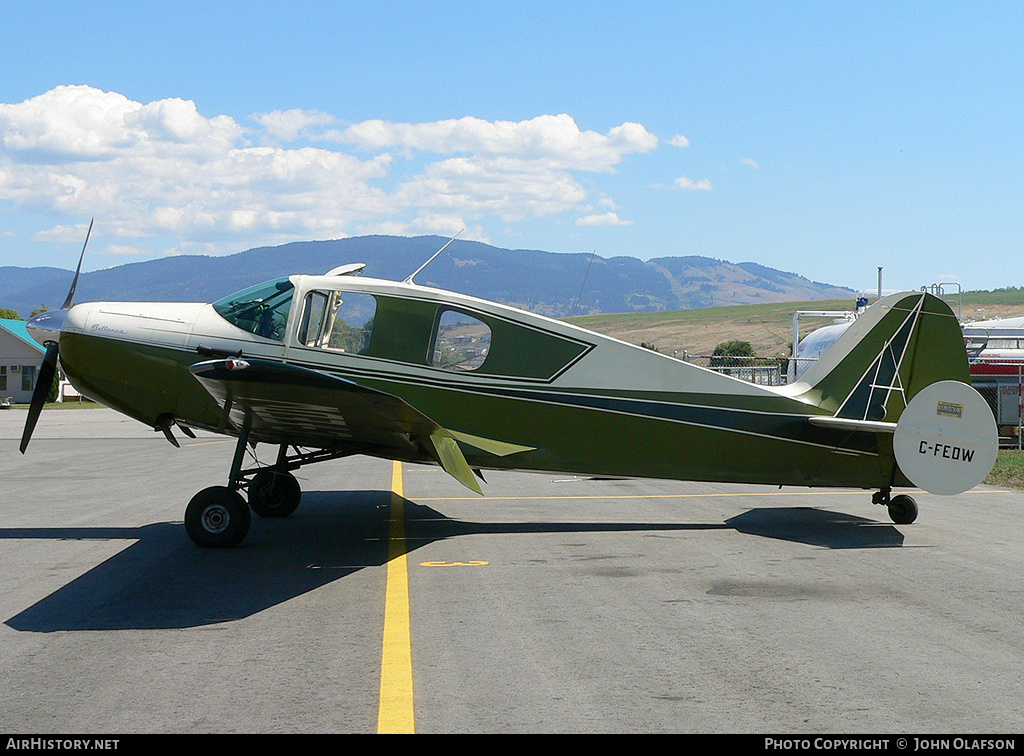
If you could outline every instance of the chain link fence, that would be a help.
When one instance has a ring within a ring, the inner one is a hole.
[[[978,359],[971,361],[972,385],[986,400],[993,413],[999,433],[1001,446],[1022,449],[1022,427],[1024,427],[1024,360],[1004,360]]]
[[[769,386],[776,386],[785,384],[788,358],[768,358],[722,355],[691,355],[684,353],[683,361],[713,370],[750,383]]]

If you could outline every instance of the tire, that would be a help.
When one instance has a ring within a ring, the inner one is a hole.
[[[910,524],[914,522],[918,515],[918,507],[916,502],[912,497],[902,494],[892,498],[888,505],[889,516],[895,524]]]
[[[251,518],[247,504],[238,492],[224,486],[214,486],[201,491],[193,497],[186,508],[184,521],[186,532],[195,544],[203,548],[236,546],[243,541],[249,530]]]
[[[248,495],[249,507],[260,517],[286,517],[293,513],[298,506],[301,498],[301,488],[295,477],[288,472],[276,471],[272,469],[266,469],[258,472],[253,478],[248,487]]]

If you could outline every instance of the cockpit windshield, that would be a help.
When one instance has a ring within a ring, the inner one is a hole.
[[[294,289],[293,285],[287,278],[260,284],[230,295],[214,303],[213,307],[224,318],[238,327],[262,337],[278,340],[283,340]]]

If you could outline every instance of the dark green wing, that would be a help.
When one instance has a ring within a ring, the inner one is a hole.
[[[526,449],[450,432],[398,397],[328,374],[292,365],[259,359],[225,359],[197,363],[190,368],[191,372],[223,409],[221,427],[248,428],[250,439],[261,442],[328,449],[345,449],[397,459],[431,459],[471,490],[482,493],[457,441],[457,437],[494,454],[505,454]]]

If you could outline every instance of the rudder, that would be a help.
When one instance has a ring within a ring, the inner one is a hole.
[[[924,292],[896,294],[878,301],[854,323],[792,389],[794,395],[827,411],[830,416],[811,418],[812,424],[872,433],[878,441],[881,488],[911,484],[932,493],[953,494],[965,491],[984,480],[993,465],[999,448],[995,424],[987,403],[970,385],[969,367],[960,325],[945,301]]]
[[[961,330],[956,317],[943,300],[925,292],[908,292],[885,297],[867,309],[817,362],[804,373],[800,382],[793,387],[794,394],[837,417],[851,420],[897,422],[905,407],[918,392],[937,381],[950,380],[970,384],[969,368]]]

